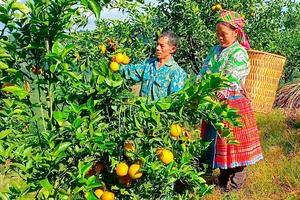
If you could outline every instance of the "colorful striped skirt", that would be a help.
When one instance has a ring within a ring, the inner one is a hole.
[[[243,126],[241,127],[230,127],[236,140],[238,140],[241,144],[235,145],[227,144],[227,140],[220,137],[219,135],[212,125],[208,122],[202,122],[201,133],[202,138],[207,141],[211,141],[211,145],[208,149],[207,158],[213,168],[218,168],[225,169],[251,165],[262,159],[263,159],[262,150],[260,143],[259,133],[256,122],[253,109],[251,107],[250,102],[246,97],[241,96],[238,98],[229,98],[228,103],[230,107],[238,109],[238,113],[241,117],[241,119]],[[228,123],[224,123],[229,127]]]

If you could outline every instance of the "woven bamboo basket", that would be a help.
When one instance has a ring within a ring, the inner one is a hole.
[[[281,56],[274,54],[253,50],[248,50],[248,54],[250,59],[250,72],[246,80],[245,85],[246,90],[251,98],[252,102],[253,109],[257,112],[261,112],[265,113],[271,111],[274,103],[279,81],[282,74],[283,68],[286,61],[286,57]]]

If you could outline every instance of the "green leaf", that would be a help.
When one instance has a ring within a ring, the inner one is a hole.
[[[108,78],[106,78],[105,81],[107,85],[114,87],[118,87],[118,86],[122,85],[123,81],[124,80],[114,81]]]
[[[86,181],[87,186],[90,186],[96,183],[96,176],[92,176],[88,178],[87,183]]]
[[[46,179],[48,178],[44,179],[40,181],[39,182],[42,187],[47,190],[50,191],[54,188],[53,187],[50,183],[48,179]]]
[[[94,194],[94,192],[89,192],[91,191],[85,193],[85,195],[86,199],[89,200],[98,200],[98,199]]]
[[[52,52],[58,55],[61,55],[64,50],[64,46],[59,42],[55,42],[52,48]]]
[[[58,65],[56,64],[54,64],[50,66],[50,69],[51,73],[54,73]]]
[[[97,1],[93,0],[87,0],[88,2],[88,7],[94,14],[96,18],[96,20],[100,19],[101,10],[101,6],[100,5]]]
[[[0,58],[11,58],[11,55],[7,54],[5,51],[1,50],[0,53]]]
[[[156,106],[161,110],[168,110],[171,106],[172,104],[168,102],[157,102]]]
[[[74,72],[68,71],[65,72],[74,78],[78,80],[79,80],[83,77],[80,75],[76,75]]]
[[[230,136],[231,134],[230,130],[227,129],[223,130],[222,134],[220,135],[225,138]]]
[[[70,51],[74,48],[75,48],[75,45],[73,44],[68,44],[63,51],[62,55],[60,56],[64,59]]]
[[[65,143],[61,143],[57,148],[56,146],[56,149],[53,154],[54,157],[56,157],[62,152],[66,150],[71,144],[70,142],[63,142]]]
[[[214,104],[217,102],[215,101],[209,96],[206,96],[202,98],[203,100],[208,102]]]
[[[85,175],[89,170],[92,166],[93,164],[94,163],[90,162],[86,164],[80,169],[80,174]]]
[[[143,111],[148,112],[149,111],[146,105],[146,104],[143,103],[139,105],[142,107]]]
[[[106,4],[110,3],[111,0],[104,0],[105,5]]]
[[[13,131],[11,129],[7,129],[0,132],[0,140],[1,140],[11,133]]]
[[[26,5],[21,2],[15,2],[13,3],[11,8],[14,10],[19,10],[23,13],[26,14],[31,11]]]
[[[182,118],[182,117],[184,106],[182,106],[179,111],[179,117]]]
[[[8,69],[9,67],[7,64],[0,61],[0,69]]]
[[[1,151],[0,154],[2,156],[5,158],[8,158],[11,154],[11,153],[14,149],[15,148],[19,145],[15,143],[15,144],[9,146],[5,151]]]
[[[17,69],[9,68],[5,70],[9,73],[15,73],[19,71]]]
[[[241,143],[237,140],[230,140],[229,139],[228,144],[233,145],[239,145]]]
[[[3,91],[10,92],[17,95],[20,98],[18,99],[23,99],[28,95],[27,91],[23,89],[18,87],[19,86],[7,86],[1,89]]]
[[[24,172],[28,171],[27,170],[27,168],[23,165],[19,163],[11,163],[12,166],[15,166],[19,168]]]
[[[138,120],[136,115],[134,115],[134,121],[136,128],[141,129],[141,125]]]
[[[67,120],[69,115],[70,114],[58,111],[55,111],[53,114],[54,119],[58,122],[59,126],[62,126],[63,122]]]
[[[7,24],[9,19],[10,19],[10,16],[6,14],[0,14],[0,22],[5,23],[3,24]]]

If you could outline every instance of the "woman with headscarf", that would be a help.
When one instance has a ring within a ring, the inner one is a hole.
[[[231,83],[230,87],[218,92],[218,100],[228,103],[231,108],[238,108],[238,113],[241,117],[242,127],[230,127],[236,140],[241,144],[235,145],[228,144],[226,139],[220,137],[218,133],[209,122],[203,122],[201,134],[202,138],[207,141],[212,141],[208,151],[208,159],[212,168],[220,168],[220,174],[218,178],[220,187],[226,191],[233,189],[238,189],[242,186],[246,179],[246,175],[244,169],[246,166],[254,164],[263,158],[262,151],[259,138],[259,134],[254,114],[244,88],[245,79],[249,72],[249,59],[247,51],[250,47],[247,37],[243,29],[245,25],[244,20],[239,13],[232,11],[220,10],[216,25],[216,32],[219,44],[211,49],[199,74],[199,79],[205,74],[219,72],[223,72],[229,79]]]

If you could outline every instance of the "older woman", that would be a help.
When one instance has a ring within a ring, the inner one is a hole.
[[[213,142],[208,150],[208,158],[212,168],[220,168],[219,184],[223,190],[227,191],[234,188],[237,189],[241,187],[246,179],[246,175],[244,171],[245,166],[254,164],[263,158],[259,137],[258,129],[256,123],[254,113],[251,107],[244,88],[245,79],[249,72],[249,58],[246,50],[250,48],[247,38],[243,30],[245,24],[243,18],[237,12],[222,10],[217,21],[216,32],[219,44],[211,49],[199,74],[200,79],[204,73],[224,72],[228,77],[231,82],[231,86],[218,93],[218,97],[220,101],[227,102],[231,108],[237,108],[243,124],[243,127],[230,127],[235,137],[240,143],[239,145],[231,145],[227,143],[226,139],[221,138],[215,129],[211,126],[209,122],[203,122],[202,127],[202,139]]]

